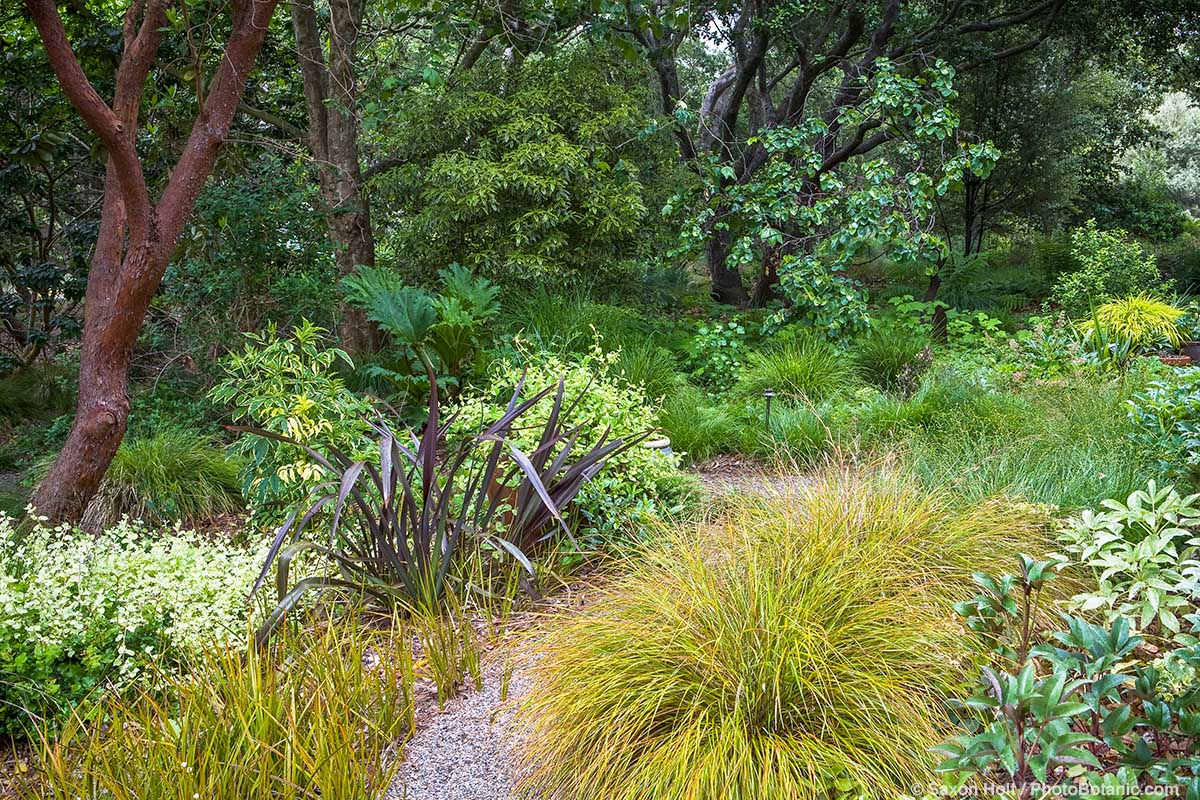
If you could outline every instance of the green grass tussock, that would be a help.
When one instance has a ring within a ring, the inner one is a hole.
[[[760,398],[765,390],[772,390],[782,399],[813,405],[818,404],[854,383],[853,367],[846,357],[826,341],[812,337],[801,337],[775,347],[752,353],[737,382],[736,393],[745,398]]]
[[[533,641],[530,662],[534,684],[516,720],[526,772],[520,787],[521,797],[702,800],[827,800],[836,782],[870,798],[893,798],[912,785],[930,780],[934,759],[929,753],[947,724],[944,700],[965,681],[963,639],[950,605],[971,595],[970,571],[1021,550],[1040,552],[1041,534],[1036,523],[994,503],[955,507],[946,493],[929,493],[897,477],[830,473],[791,496],[751,502],[714,524],[664,534],[663,541],[601,591],[590,606]]]
[[[923,354],[929,345],[928,340],[895,326],[877,328],[857,340],[851,345],[850,356],[856,373],[861,380],[884,391],[896,391],[906,388],[905,383],[914,383],[921,369]]]
[[[659,426],[669,436],[674,452],[683,453],[691,462],[700,462],[719,454],[739,451],[751,447],[753,442],[748,440],[744,426],[735,410],[722,402],[710,400],[703,390],[693,386],[684,386],[666,398],[659,414]]]
[[[648,398],[657,401],[669,395],[687,381],[679,371],[674,355],[667,349],[651,343],[642,343],[627,346],[621,350],[616,367],[623,378],[631,384],[643,387]]]
[[[90,527],[102,528],[113,524],[124,515],[158,522],[181,521],[189,525],[201,524],[220,514],[239,511],[244,507],[239,464],[228,457],[220,445],[193,432],[181,430],[166,430],[150,437],[129,439],[122,444],[95,497],[88,506],[83,522]]]

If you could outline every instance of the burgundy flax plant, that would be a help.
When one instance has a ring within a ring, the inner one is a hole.
[[[398,434],[382,416],[370,424],[377,444],[370,459],[357,460],[331,447],[326,455],[302,442],[262,429],[239,427],[233,429],[300,447],[333,478],[313,489],[311,506],[294,511],[277,530],[251,594],[261,589],[274,566],[278,603],[257,632],[256,641],[264,644],[308,592],[336,589],[357,591],[386,604],[433,610],[445,593],[449,569],[465,550],[485,542],[515,559],[529,574],[535,572],[528,553],[558,532],[574,540],[562,512],[611,457],[640,442],[649,432],[611,438],[608,429],[595,445],[585,450],[576,446],[587,422],[568,428],[566,423],[580,400],[565,404],[563,381],[522,400],[523,378],[515,389],[504,414],[467,439],[446,441],[454,416],[441,424],[436,382],[432,382],[427,419],[419,436],[412,428]],[[513,443],[510,435],[524,414],[553,393],[552,405],[536,447],[525,453]],[[314,554],[334,569],[292,581],[292,564],[301,553]],[[329,520],[327,535],[302,538],[314,519]]]

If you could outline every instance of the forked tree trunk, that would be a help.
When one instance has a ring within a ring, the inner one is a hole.
[[[66,97],[104,145],[108,157],[101,221],[87,284],[76,418],[62,450],[32,500],[37,512],[56,521],[78,520],[95,494],[124,437],[129,415],[128,375],[132,354],[147,309],[224,140],[278,0],[233,0],[233,27],[226,48],[179,160],[157,204],[151,201],[136,147],[140,100],[168,24],[164,12],[170,0],[135,0],[124,15],[124,47],[117,73],[112,107],[102,100],[84,73],[68,41],[54,0],[25,0]]]

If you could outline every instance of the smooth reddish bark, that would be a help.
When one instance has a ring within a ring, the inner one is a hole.
[[[40,514],[57,521],[79,519],[97,490],[123,438],[129,414],[128,374],[134,346],[149,304],[227,134],[278,0],[232,0],[233,26],[225,51],[187,142],[158,202],[152,201],[135,147],[142,94],[163,38],[169,0],[133,0],[123,20],[124,46],[111,107],[101,98],[84,73],[72,49],[53,0],[25,0],[64,94],[104,145],[108,157],[100,227],[90,269],[85,304],[76,420],[52,468],[39,486],[32,503]]]

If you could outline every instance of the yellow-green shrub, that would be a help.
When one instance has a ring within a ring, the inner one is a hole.
[[[577,447],[590,448],[607,435],[609,440],[651,432],[658,426],[659,403],[648,398],[643,386],[629,382],[619,371],[620,353],[602,351],[598,341],[590,352],[583,356],[561,356],[545,352],[532,353],[519,361],[499,361],[490,368],[487,392],[471,392],[450,412],[454,415],[453,434],[461,436],[475,435],[481,422],[502,416],[518,382],[524,379],[524,398],[543,388],[564,381],[564,424],[568,430],[582,424]],[[608,536],[629,523],[680,512],[687,503],[692,489],[679,479],[678,457],[665,455],[637,446],[621,451],[606,462],[603,469],[582,488],[575,502],[591,529]],[[532,453],[555,401],[553,393],[540,401],[524,414],[514,436],[517,446]]]
[[[896,478],[833,475],[789,496],[754,501],[717,523],[666,535],[666,541],[605,588],[586,609],[534,640],[529,664],[534,684],[514,723],[524,764],[521,796],[612,800],[827,799],[840,791],[889,800],[931,777],[930,747],[937,743],[947,721],[945,699],[965,680],[968,657],[951,604],[972,595],[971,570],[1020,550],[1040,552],[1033,525],[994,503],[959,509]]]

